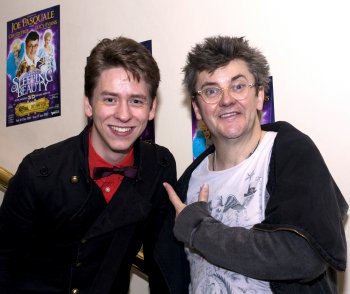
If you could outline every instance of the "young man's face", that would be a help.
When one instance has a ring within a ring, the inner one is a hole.
[[[209,129],[214,140],[227,139],[236,139],[241,137],[250,133],[258,120],[257,110],[262,110],[264,95],[264,90],[261,88],[256,96],[256,87],[247,87],[243,101],[235,99],[234,94],[230,94],[227,89],[224,90],[221,99],[215,104],[208,104],[198,95],[198,105],[193,102],[194,111],[198,120],[203,119]],[[210,73],[206,71],[199,73],[197,81],[196,89],[200,90],[207,85],[223,88],[227,88],[234,83],[238,81],[245,84],[253,84],[256,82],[253,76],[249,71],[245,61],[236,59],[232,61],[224,67],[221,67]]]
[[[38,48],[39,40],[31,40],[27,42],[26,47],[26,53],[29,58],[34,61],[36,54]]]
[[[153,119],[155,115],[156,103],[156,99],[152,100],[149,96],[149,89],[142,77],[139,82],[133,79],[132,74],[119,67],[105,70],[101,74],[93,93],[92,104],[90,104],[88,98],[85,97],[85,115],[93,119],[92,134],[91,136],[93,145],[98,154],[107,161],[111,163],[117,163],[130,151],[135,141],[142,133],[146,127],[149,120]]]

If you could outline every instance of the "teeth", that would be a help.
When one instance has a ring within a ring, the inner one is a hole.
[[[123,127],[125,128],[121,127],[117,127],[111,126],[111,127],[114,131],[121,132],[127,132],[131,130],[131,128],[129,127]]]
[[[223,114],[219,116],[222,118],[224,118],[236,115],[238,113],[235,112],[233,113]]]

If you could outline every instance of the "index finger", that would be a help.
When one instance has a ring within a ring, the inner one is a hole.
[[[186,205],[184,204],[178,196],[177,194],[171,185],[165,182],[164,181],[163,185],[167,192],[170,200],[172,203],[177,213],[178,215]]]

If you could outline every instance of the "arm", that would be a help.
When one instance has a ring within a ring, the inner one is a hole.
[[[207,208],[207,204],[203,202],[197,202],[185,208],[178,217],[175,225],[174,232],[175,236],[181,241],[200,252],[208,261],[216,265],[242,274],[256,279],[267,280],[310,280],[320,275],[326,269],[326,265],[305,239],[293,232],[289,231],[284,231],[266,232],[253,229],[248,230],[244,228],[236,227],[229,227],[216,220],[209,215]]]
[[[170,197],[178,213],[174,229],[174,233],[177,239],[183,242],[188,246],[196,250],[210,262],[216,265],[256,279],[267,280],[301,280],[305,281],[313,279],[320,275],[326,268],[326,264],[312,248],[306,240],[295,232],[288,230],[283,230],[270,232],[253,229],[248,230],[240,227],[229,227],[216,220],[209,214],[206,201],[208,193],[208,187],[205,185],[199,196],[200,201],[187,206],[179,200],[174,192],[169,185],[166,185]]]

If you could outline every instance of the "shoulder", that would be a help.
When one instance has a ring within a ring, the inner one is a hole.
[[[263,125],[262,129],[266,131],[271,131],[278,132],[274,143],[273,152],[281,152],[284,154],[304,154],[309,152],[313,153],[318,150],[315,144],[311,138],[288,122],[280,121],[279,122]]]
[[[287,181],[298,178],[298,181],[303,178],[307,178],[311,175],[315,175],[316,170],[318,174],[328,175],[329,173],[327,166],[318,148],[309,136],[303,133],[289,123],[283,122],[279,122],[262,128],[265,130],[269,130],[276,131],[277,133],[272,150],[270,162],[270,177],[277,179],[283,179]]]
[[[43,172],[43,169],[53,169],[54,166],[69,165],[77,158],[77,153],[81,151],[81,146],[79,136],[74,136],[53,144],[46,147],[36,149],[25,157],[22,162],[22,165],[26,166],[30,166],[32,169],[40,174]]]
[[[142,141],[139,142],[141,156],[145,159],[146,158],[153,157],[156,161],[159,164],[163,166],[167,166],[174,163],[175,161],[173,154],[169,151],[169,149],[163,146],[153,143],[146,142]]]

